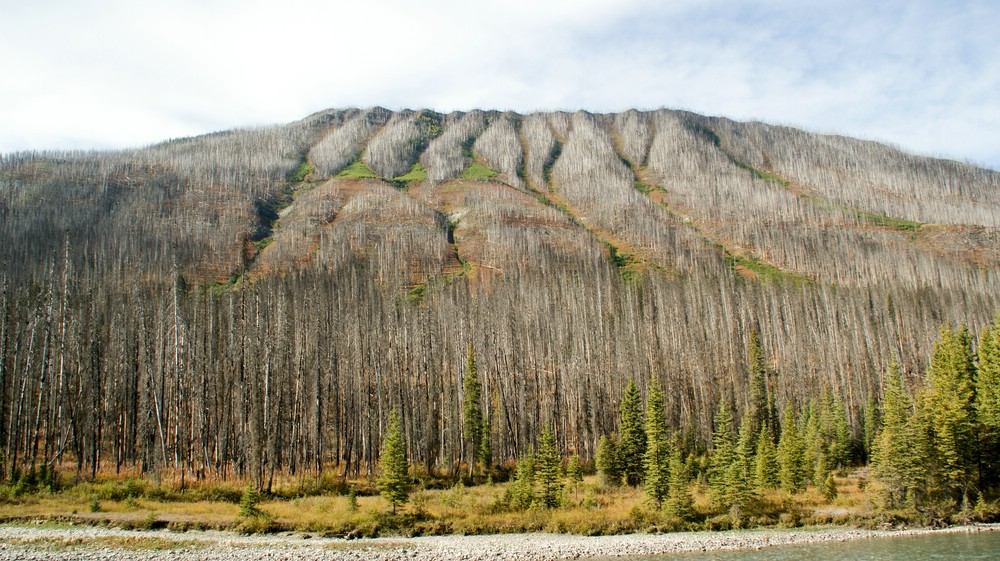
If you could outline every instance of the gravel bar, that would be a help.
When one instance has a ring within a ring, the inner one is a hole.
[[[95,560],[118,561],[143,560],[187,560],[191,561],[280,560],[310,561],[317,560],[383,561],[396,560],[431,561],[540,561],[631,556],[714,550],[756,549],[779,545],[805,544],[933,533],[999,531],[999,524],[982,524],[941,529],[872,530],[849,528],[833,528],[782,530],[773,529],[742,531],[620,535],[591,537],[555,534],[512,534],[473,536],[393,537],[351,540],[318,537],[303,533],[245,536],[226,532],[204,531],[138,531],[91,527],[61,527],[42,525],[0,525],[0,560]]]

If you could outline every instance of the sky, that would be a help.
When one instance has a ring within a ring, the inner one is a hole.
[[[756,120],[886,142],[910,152],[962,160],[1000,170],[1000,1],[880,0],[761,0],[381,0],[269,1],[245,0],[0,0],[0,150],[123,148],[232,128],[290,122],[322,109],[354,107],[428,108],[443,112],[478,108],[519,111],[559,110],[604,112],[665,107],[742,120]]]

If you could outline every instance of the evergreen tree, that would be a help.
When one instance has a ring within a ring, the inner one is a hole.
[[[831,472],[829,465],[829,461],[826,455],[822,450],[817,458],[813,477],[815,486],[822,491],[824,483]]]
[[[881,422],[878,406],[874,396],[870,396],[866,403],[863,420],[864,424],[863,429],[863,444],[864,460],[870,464],[873,445]]]
[[[1000,486],[1000,314],[990,326],[985,327],[981,333],[977,351],[976,402],[976,415],[980,428],[979,432],[980,436],[979,446],[980,456],[980,485],[983,490],[992,490]]]
[[[574,501],[578,500],[577,496],[578,490],[583,481],[583,467],[580,458],[578,454],[573,454],[568,461],[566,469],[566,477],[573,489],[574,497]]]
[[[728,507],[729,489],[727,474],[729,469],[735,464],[736,456],[736,448],[733,436],[733,422],[728,403],[724,400],[720,400],[718,410],[714,418],[714,428],[709,470],[709,485],[712,492],[713,500],[718,506]]]
[[[481,389],[475,359],[474,347],[470,343],[468,347],[465,373],[463,377],[463,419],[465,456],[468,460],[470,475],[474,472],[475,462],[479,455],[481,445],[483,425],[483,418],[480,401],[481,397]]]
[[[621,422],[621,435],[618,453],[622,474],[627,485],[638,486],[643,480],[643,462],[646,446],[646,436],[643,426],[643,416],[641,398],[634,381],[630,381],[627,387],[620,406]]]
[[[961,502],[963,510],[969,507],[968,496],[977,471],[976,459],[977,429],[976,415],[975,374],[970,335],[965,325],[954,331],[947,326],[942,328],[940,340],[936,343],[921,398],[924,417],[922,430],[929,443],[928,450],[932,489]]]
[[[918,483],[918,472],[922,463],[918,455],[916,437],[911,419],[912,405],[908,397],[902,390],[900,374],[894,362],[885,376],[882,405],[882,425],[874,441],[871,462],[873,476],[880,481],[883,487],[885,505],[889,508],[894,508],[902,504],[915,490]]]
[[[596,459],[596,467],[603,484],[612,487],[621,485],[622,479],[622,475],[619,466],[617,438],[613,435],[611,436],[603,435],[599,440]]]
[[[782,422],[782,430],[777,452],[778,456],[780,487],[791,494],[801,490],[805,487],[806,475],[803,465],[804,461],[804,448],[798,432],[797,421],[792,404],[788,403],[785,407]]]
[[[559,498],[562,491],[562,484],[560,471],[561,459],[552,433],[547,427],[540,436],[538,452],[536,458],[535,474],[539,489],[536,499],[539,505],[545,508],[554,508],[559,506]]]
[[[692,520],[695,516],[694,502],[689,487],[689,474],[681,455],[681,446],[674,446],[670,458],[669,469],[670,475],[669,490],[665,505],[665,512],[669,515],[685,521]]]
[[[535,501],[535,494],[534,490],[535,478],[535,460],[533,456],[529,454],[523,457],[517,464],[515,471],[514,477],[507,490],[507,502],[513,509],[520,510],[527,510]]]
[[[755,451],[757,447],[757,434],[752,430],[753,422],[752,412],[747,411],[742,418],[739,436],[736,447],[735,460],[727,472],[728,505],[737,507],[740,513],[751,506],[757,498],[755,490],[756,486],[756,464]]]
[[[762,426],[758,438],[756,453],[756,477],[757,487],[763,490],[777,488],[780,482],[779,476],[780,468],[777,456],[777,451],[773,441],[770,436],[771,432],[767,426]]]
[[[769,395],[766,378],[767,374],[764,353],[760,343],[757,330],[753,329],[750,333],[747,352],[750,398],[749,403],[751,419],[751,428],[754,435],[758,434],[761,427],[769,421],[771,416]]]
[[[643,464],[644,472],[643,486],[646,493],[656,504],[657,509],[662,509],[663,501],[667,498],[670,476],[670,447],[663,410],[663,395],[658,386],[653,385],[650,391],[646,409],[646,421],[645,425],[646,443],[646,450]]]
[[[477,456],[484,472],[488,474],[492,470],[493,464],[493,457],[491,437],[492,434],[490,420],[484,416],[481,436],[481,440]]]
[[[804,455],[803,467],[807,482],[817,484],[815,480],[815,473],[820,454],[824,449],[825,445],[821,428],[821,421],[820,408],[815,400],[810,400],[800,421]]]
[[[829,502],[835,500],[838,495],[838,491],[833,472],[828,472],[825,478],[822,487],[823,497]]]
[[[853,456],[854,442],[847,421],[846,408],[843,401],[839,397],[835,397],[828,391],[824,391],[820,415],[821,452],[826,455],[827,470],[841,469],[851,464]],[[816,480],[816,484],[821,485],[825,479],[825,474]]]
[[[398,506],[404,504],[408,501],[410,486],[405,444],[402,429],[402,424],[398,411],[394,410],[390,416],[388,428],[383,440],[380,461],[381,474],[378,480],[378,488],[383,497],[391,503],[393,515],[395,514]]]

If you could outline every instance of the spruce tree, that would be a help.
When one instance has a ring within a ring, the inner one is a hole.
[[[761,426],[765,424],[770,418],[770,403],[766,379],[767,374],[764,355],[757,330],[753,329],[750,333],[747,351],[750,396],[749,403],[751,419],[751,428],[754,435],[758,434]]]
[[[865,407],[863,421],[863,445],[864,459],[867,463],[871,461],[872,450],[875,438],[881,423],[878,406],[874,396],[870,396]]]
[[[757,446],[757,434],[752,430],[753,422],[752,412],[747,411],[742,418],[740,431],[735,451],[735,460],[727,472],[728,505],[738,507],[738,512],[742,512],[749,508],[757,500],[756,487],[756,462],[755,453]]]
[[[681,453],[681,446],[674,446],[670,458],[669,468],[670,474],[669,490],[665,505],[665,514],[687,521],[692,520],[695,516],[694,502],[689,487],[689,474]]]
[[[630,381],[622,400],[620,410],[621,433],[618,454],[622,473],[626,484],[635,487],[643,482],[643,463],[646,447],[646,436],[643,425],[643,416],[641,398],[634,381]]]
[[[756,453],[756,477],[757,487],[762,490],[777,488],[780,482],[779,476],[780,468],[778,461],[776,448],[773,441],[770,436],[771,432],[767,426],[762,426],[758,438]]]
[[[491,425],[488,418],[484,416],[483,421],[480,446],[478,450],[477,457],[481,465],[484,472],[488,474],[491,472],[493,465],[493,455],[491,437]]]
[[[657,509],[661,509],[668,492],[669,482],[670,445],[663,410],[663,393],[655,384],[650,390],[646,411],[645,433],[646,437],[646,448],[643,465],[644,471],[644,477],[643,484],[645,492],[656,505]]]
[[[990,326],[985,327],[981,333],[977,351],[976,400],[976,416],[979,424],[980,478],[980,487],[985,491],[996,489],[1000,484],[1000,314]]]
[[[838,495],[838,491],[833,472],[828,472],[821,487],[824,498],[829,502],[835,500]]]
[[[847,420],[846,408],[843,401],[838,397],[834,397],[829,391],[825,391],[821,405],[820,422],[820,430],[822,446],[821,450],[826,456],[827,470],[841,469],[850,465],[853,459],[854,441]],[[817,480],[817,485],[822,485],[825,475]]]
[[[535,501],[535,493],[534,489],[535,481],[535,460],[533,455],[529,454],[522,457],[516,467],[514,477],[509,486],[507,492],[507,501],[511,508],[518,510],[527,510]]]
[[[622,476],[619,465],[617,439],[614,435],[610,436],[604,435],[599,440],[596,459],[596,466],[602,482],[606,486],[613,487],[621,485],[622,481]]]
[[[785,407],[782,422],[782,430],[777,452],[779,468],[779,480],[781,488],[790,493],[796,493],[804,488],[806,479],[805,471],[803,466],[804,460],[804,447],[798,432],[797,420],[791,403],[787,403]]]
[[[714,418],[714,428],[709,470],[709,485],[712,492],[713,501],[718,507],[729,508],[729,486],[727,477],[729,469],[734,465],[736,458],[736,448],[733,436],[733,423],[729,405],[725,400],[720,400],[718,410]]]
[[[539,489],[536,500],[539,505],[545,508],[554,508],[559,506],[559,500],[562,489],[562,484],[560,471],[561,459],[552,433],[547,427],[540,437],[538,450],[535,461],[535,476]]]
[[[806,481],[818,485],[815,479],[815,471],[819,458],[825,447],[822,430],[820,408],[815,400],[810,400],[800,421],[802,439],[804,451],[804,460],[803,465]]]
[[[894,362],[885,376],[882,403],[882,424],[873,444],[871,465],[873,476],[882,483],[885,505],[889,508],[895,508],[911,497],[918,483],[918,475],[921,465],[914,426],[911,422],[912,406],[909,398],[903,391],[897,366]]]
[[[473,473],[475,464],[480,452],[483,426],[483,417],[480,403],[481,395],[481,389],[475,359],[475,353],[472,344],[468,345],[465,373],[463,377],[463,420],[465,455],[469,465],[470,475]]]
[[[410,486],[405,444],[400,417],[398,411],[393,410],[390,416],[388,428],[383,440],[380,458],[380,467],[381,473],[377,483],[381,495],[391,503],[393,515],[395,514],[398,506],[404,504],[408,501]]]
[[[578,500],[577,496],[579,487],[583,482],[583,468],[582,463],[578,454],[573,454],[568,461],[566,469],[566,475],[568,482],[572,485],[574,496],[574,501]]]
[[[930,473],[935,489],[961,503],[963,510],[969,507],[968,496],[973,484],[977,468],[976,462],[977,426],[976,415],[975,374],[970,335],[964,325],[953,331],[947,326],[941,329],[940,339],[935,345],[922,398],[925,424],[923,429],[930,440]]]

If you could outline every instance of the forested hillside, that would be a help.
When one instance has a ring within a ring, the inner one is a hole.
[[[183,472],[189,477],[238,477],[267,482],[276,473],[368,473],[377,466],[379,447],[393,409],[400,412],[409,460],[430,469],[448,469],[471,457],[463,413],[463,378],[470,347],[477,360],[481,412],[495,462],[514,460],[535,446],[544,429],[550,429],[560,451],[593,460],[601,436],[619,432],[619,406],[628,385],[662,388],[666,424],[708,447],[720,403],[732,403],[736,420],[752,405],[748,350],[751,333],[758,332],[774,411],[801,406],[825,392],[840,399],[852,438],[861,446],[866,405],[882,400],[884,371],[895,361],[909,390],[923,379],[940,326],[964,324],[977,334],[1000,308],[1000,173],[960,163],[914,156],[878,143],[666,110],[613,114],[396,111],[326,110],[289,125],[222,132],[128,151],[6,154],[0,161],[0,459],[5,477],[28,466],[70,463],[86,473],[104,469]]]

